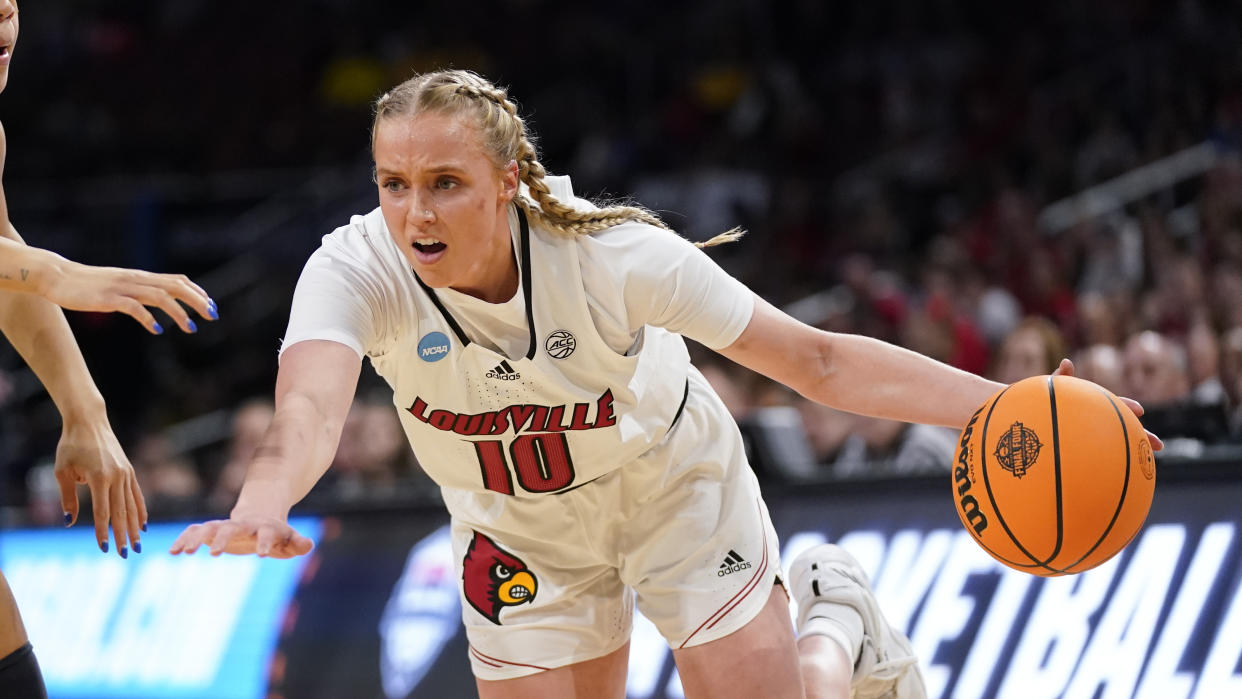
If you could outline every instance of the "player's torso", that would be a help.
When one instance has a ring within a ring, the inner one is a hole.
[[[590,315],[576,243],[528,229],[523,222],[521,259],[531,261],[521,269],[529,339],[524,355],[510,357],[468,339],[434,291],[423,287],[412,290],[405,328],[390,355],[372,361],[394,388],[394,401],[422,468],[441,486],[522,496],[556,492],[583,484],[630,461],[665,436],[685,397],[688,357],[681,337],[647,326],[629,355],[616,352],[601,338]]]

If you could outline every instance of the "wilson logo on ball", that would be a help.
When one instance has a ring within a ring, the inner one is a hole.
[[[1021,478],[1026,474],[1027,470],[1035,464],[1042,446],[1035,431],[1016,421],[997,441],[993,455],[1004,469],[1016,477]]]

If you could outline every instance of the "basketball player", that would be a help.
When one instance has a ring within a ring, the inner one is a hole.
[[[822,332],[796,322],[759,298],[643,208],[595,205],[574,196],[567,179],[547,176],[516,107],[503,90],[471,72],[441,71],[414,77],[378,99],[372,139],[380,207],[331,233],[307,263],[296,291],[276,382],[276,416],[254,456],[231,518],[187,527],[170,550],[286,557],[308,553],[312,543],[287,525],[287,514],[325,472],[332,459],[365,355],[388,382],[417,459],[440,485],[451,519],[471,659],[480,697],[623,697],[632,609],[636,604],[667,638],[689,697],[837,697],[926,695],[909,643],[883,620],[859,564],[834,545],[813,549],[791,566],[802,636],[796,644],[772,526],[731,415],[687,357],[683,334],[820,402],[875,416],[960,427],[1000,385],[873,339]]]
[[[78,310],[123,312],[137,319],[151,332],[158,334],[163,329],[143,304],[160,307],[186,332],[195,332],[195,325],[178,301],[187,304],[206,317],[216,317],[215,307],[204,291],[182,276],[76,264],[48,251],[26,246],[10,223],[5,198],[0,189],[0,330],[21,354],[49,392],[62,417],[62,435],[56,451],[55,475],[60,487],[66,527],[73,525],[78,515],[77,483],[90,487],[97,543],[104,554],[109,550],[108,528],[111,524],[118,554],[125,559],[130,548],[141,553],[140,530],[146,527],[147,512],[135,475],[110,426],[104,401],[92,379],[59,306]],[[0,697],[19,699],[46,697],[46,690],[13,597],[5,579],[0,574]],[[13,0],[0,0],[0,92],[7,85],[8,71],[19,28],[17,3]],[[2,173],[6,149],[5,133],[0,127],[0,169]]]

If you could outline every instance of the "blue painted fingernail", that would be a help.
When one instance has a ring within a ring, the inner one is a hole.
[[[215,301],[209,299],[209,317],[214,320],[218,319],[218,308]]]
[[[67,527],[71,525],[72,521],[72,515],[66,511],[64,514],[64,525]]]
[[[132,545],[134,552],[139,554],[142,553],[142,550],[140,541],[135,541]]]
[[[104,541],[99,543],[100,550],[104,553],[107,553],[109,549],[109,543],[106,541]]]
[[[160,323],[156,321],[153,326],[154,331],[157,335],[163,333],[164,331]]]
[[[187,319],[187,324],[189,327],[189,332],[193,333],[197,332],[197,327],[192,319]]]
[[[127,559],[127,554],[128,552],[127,547],[123,546],[119,548],[119,554],[123,559]]]
[[[147,524],[148,523],[144,522],[141,524],[141,528],[143,532],[146,532],[147,530]]]

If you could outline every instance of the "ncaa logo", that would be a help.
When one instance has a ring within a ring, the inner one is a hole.
[[[420,359],[429,362],[436,362],[448,355],[450,347],[449,339],[444,333],[436,331],[423,336],[418,343],[418,355]]]
[[[571,355],[574,351],[576,347],[576,341],[573,335],[569,332],[565,330],[556,330],[548,335],[545,342],[545,350],[552,358],[559,359],[563,359]]]

